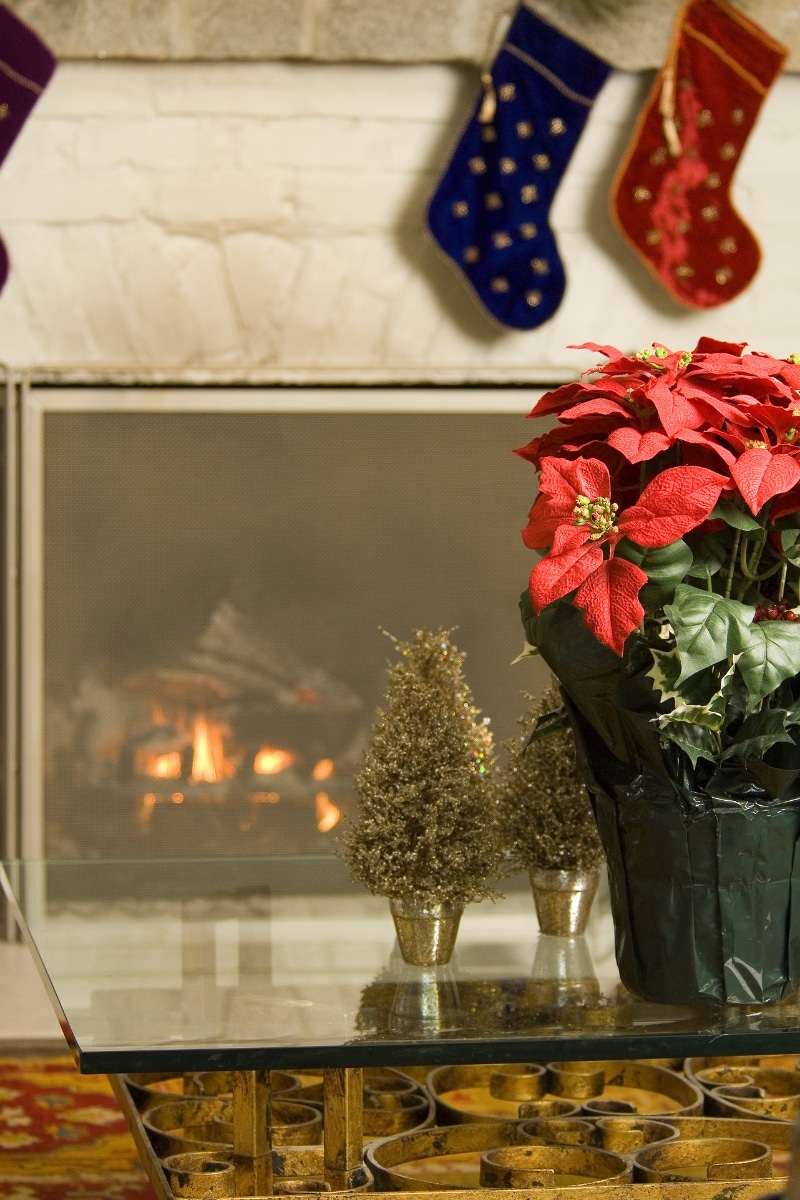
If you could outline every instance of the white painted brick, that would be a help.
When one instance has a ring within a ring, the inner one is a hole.
[[[133,63],[121,63],[61,62],[34,110],[37,118],[46,119],[52,115],[82,120],[89,116],[120,116],[145,115],[154,112],[154,94],[152,69]]]
[[[133,220],[147,207],[153,181],[139,173],[119,172],[113,179],[107,171],[81,174],[72,171],[14,180],[8,188],[0,187],[0,221],[9,218],[27,222],[54,223],[59,225],[110,220]]]
[[[160,114],[192,114],[285,117],[316,115],[320,117],[364,117],[392,121],[398,118],[437,120],[439,108],[444,115],[465,79],[475,80],[475,70],[434,65],[415,66],[346,64],[318,66],[306,63],[208,63],[193,71],[172,63],[161,68],[153,84],[153,98]]]
[[[770,94],[737,171],[736,200],[761,241],[765,255],[754,285],[728,306],[700,314],[677,308],[614,231],[607,210],[608,183],[630,136],[648,82],[642,77],[613,74],[602,91],[557,197],[551,216],[568,274],[568,291],[556,316],[532,333],[496,330],[423,233],[424,204],[474,90],[475,73],[448,67],[317,66],[290,64],[63,63],[0,173],[0,229],[12,256],[12,276],[0,300],[0,359],[15,364],[211,365],[351,372],[385,370],[410,378],[450,373],[472,378],[533,377],[580,369],[568,344],[588,339],[634,348],[658,341],[690,347],[700,333],[736,339],[782,355],[796,349],[796,269],[800,240],[795,218],[800,162],[792,153],[800,77],[784,77]]]
[[[357,173],[334,170],[300,174],[295,178],[298,228],[303,232],[314,231],[323,236],[339,231],[353,235],[370,231],[390,231],[399,223],[407,200],[407,178],[399,172],[392,176],[367,170]]]
[[[263,229],[274,222],[291,217],[291,199],[286,200],[289,193],[289,172],[277,167],[273,172],[247,173],[221,169],[212,162],[203,172],[175,171],[158,175],[153,181],[153,199],[146,212],[150,218],[171,227],[176,225],[207,230],[211,237],[219,224],[237,224]]]
[[[305,247],[288,239],[248,232],[224,238],[223,251],[234,300],[242,325],[247,361],[274,361],[280,357],[280,347],[286,312],[305,253]]]
[[[151,173],[155,158],[156,124],[153,120],[124,118],[112,121],[105,117],[92,117],[81,122],[75,152],[75,166],[93,171],[108,171],[120,166],[129,166],[142,171],[146,176]]]
[[[193,169],[198,177],[210,169],[208,150],[208,133],[207,124],[194,116],[184,117],[161,117],[154,121],[155,138],[152,169],[160,173]]]

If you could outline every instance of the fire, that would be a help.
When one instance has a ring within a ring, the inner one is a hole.
[[[316,815],[317,827],[319,831],[325,833],[333,829],[340,820],[341,812],[339,808],[331,802],[330,798],[326,792],[321,791],[316,793],[315,801],[316,805]]]
[[[288,751],[268,746],[262,746],[255,755],[253,766],[254,773],[258,775],[269,775],[278,774],[296,762],[296,755]]]
[[[217,782],[231,773],[226,767],[223,742],[222,728],[219,724],[208,721],[204,716],[199,716],[195,723],[192,747],[192,763],[190,777],[191,782]]]
[[[161,753],[140,749],[136,751],[135,764],[137,774],[159,779],[179,779],[182,772],[182,757],[179,751],[172,751]]]
[[[332,759],[328,758],[322,758],[315,765],[312,772],[312,776],[315,781],[322,781],[331,778],[334,773],[334,763]]]

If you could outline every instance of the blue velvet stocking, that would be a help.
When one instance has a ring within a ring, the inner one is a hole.
[[[611,69],[607,64],[520,5],[490,71],[483,75],[484,88],[428,206],[428,226],[436,242],[462,273],[482,304],[499,324],[520,329],[534,329],[555,314],[565,289],[565,275],[548,215],[557,188],[588,117],[593,102]]]

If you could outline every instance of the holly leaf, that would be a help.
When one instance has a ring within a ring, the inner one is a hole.
[[[660,730],[661,736],[675,743],[685,752],[692,762],[692,766],[696,767],[698,759],[703,758],[716,763],[719,750],[717,738],[714,731],[699,725],[677,723]]]
[[[693,562],[693,554],[686,542],[680,538],[665,547],[646,548],[624,539],[617,546],[616,555],[638,566],[647,575],[647,583],[640,595],[640,599],[647,609],[661,606],[672,599],[676,587],[686,575]]]
[[[724,722],[726,713],[725,698],[720,690],[714,694],[706,704],[693,704],[687,703],[677,704],[671,712],[660,716],[659,725],[662,730],[674,723],[690,724],[700,726],[715,731],[721,729]]]
[[[748,694],[748,710],[752,711],[762,699],[774,691],[781,683],[797,674],[800,661],[800,629],[796,623],[780,621],[763,621],[751,626],[747,645],[743,649],[736,667],[744,679]]]
[[[681,662],[677,649],[662,651],[652,648],[650,652],[653,659],[653,665],[645,674],[651,681],[655,690],[660,692],[662,701],[674,700],[679,703],[683,700],[683,696],[677,689],[677,683],[681,670]]]
[[[702,670],[736,654],[742,653],[750,643],[750,630],[755,608],[696,588],[687,584],[681,584],[676,588],[674,603],[665,606],[665,612],[673,628],[682,666],[678,684]]]
[[[618,522],[620,533],[643,547],[664,547],[678,539],[703,522],[714,507],[723,486],[727,481],[723,476],[704,467],[681,466],[667,469],[655,477],[645,488],[636,504],[621,513]]]

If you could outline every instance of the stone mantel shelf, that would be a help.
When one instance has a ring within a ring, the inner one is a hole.
[[[273,0],[140,0],[12,0],[8,5],[43,37],[60,59],[125,59],[162,61],[301,60],[315,62],[463,62],[479,64],[484,58],[499,16],[509,7],[508,0]],[[663,61],[679,0],[527,0],[531,8],[567,34],[589,46],[619,70],[638,71],[656,69]],[[794,0],[741,0],[740,9],[790,48],[788,70],[800,71],[800,10]]]

